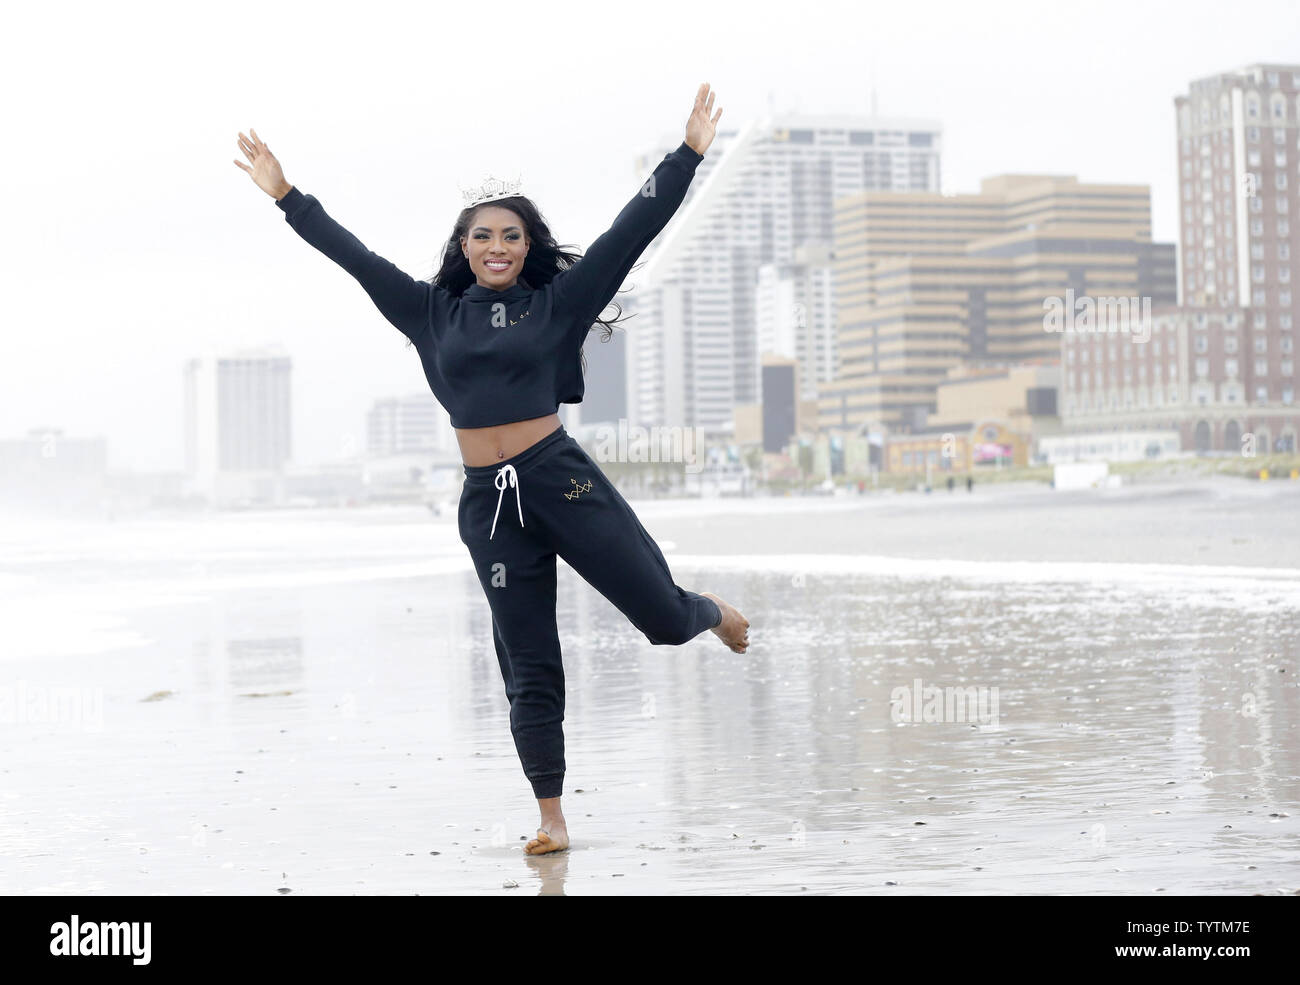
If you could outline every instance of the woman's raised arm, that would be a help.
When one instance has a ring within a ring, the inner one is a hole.
[[[250,129],[251,138],[239,133],[239,145],[251,166],[235,160],[235,164],[248,173],[258,187],[275,199],[290,226],[307,242],[334,261],[358,281],[384,317],[412,341],[417,342],[428,330],[431,323],[434,285],[416,280],[387,260],[370,251],[360,240],[328,215],[313,194],[304,194],[285,180],[280,164],[265,143]]]
[[[595,240],[579,261],[553,278],[552,287],[557,308],[579,311],[580,316],[578,330],[584,336],[597,315],[608,305],[637,259],[669,221],[684,199],[697,167],[714,136],[721,109],[710,119],[714,96],[706,82],[699,87],[683,144],[667,155],[616,218],[612,226]]]

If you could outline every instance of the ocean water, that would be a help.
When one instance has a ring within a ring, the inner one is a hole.
[[[1295,892],[1300,886],[1298,697],[1300,567],[1278,550],[1253,563],[1171,564],[1147,541],[1140,560],[1069,560],[1071,507],[1034,499],[1035,522],[1062,532],[1042,549],[909,558],[873,552],[880,503],[822,502],[637,506],[683,587],[718,592],[751,620],[749,653],[732,654],[709,632],[681,647],[652,647],[616,609],[561,563],[558,615],[567,676],[565,809],[573,848],[551,857],[523,856],[537,813],[513,747],[487,607],[453,523],[418,510],[317,511],[0,526],[0,857],[0,893],[516,893],[1223,894]],[[1024,497],[1010,493],[979,503],[912,499],[915,509],[889,506],[890,538],[923,542],[946,524],[1016,525],[1028,513]],[[1171,522],[1169,501],[1140,496],[1106,517],[1118,542]],[[1240,505],[1228,494],[1221,540],[1206,556],[1229,561]],[[1279,492],[1252,511],[1289,516],[1296,502]],[[807,526],[795,553],[782,539],[795,509]]]

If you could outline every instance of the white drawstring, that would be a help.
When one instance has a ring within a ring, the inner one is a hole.
[[[514,486],[516,490],[517,504],[521,528],[523,526],[523,522],[517,474],[513,465],[508,464],[501,467],[496,475],[495,484],[499,491],[498,502],[489,539],[494,535],[497,518],[500,509],[501,501],[507,486]]]

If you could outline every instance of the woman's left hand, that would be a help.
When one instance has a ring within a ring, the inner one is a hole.
[[[713,140],[716,130],[716,125],[722,114],[720,107],[710,120],[715,95],[707,82],[701,84],[697,93],[694,106],[686,127],[685,143],[698,154],[703,155]]]

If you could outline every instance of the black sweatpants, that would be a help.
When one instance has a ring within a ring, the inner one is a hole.
[[[563,723],[565,700],[565,682],[556,619],[556,561],[557,555],[618,608],[653,645],[680,645],[722,622],[721,610],[713,600],[678,587],[660,550],[621,495],[574,438],[562,426],[520,453],[491,466],[467,467],[458,512],[459,535],[468,548],[492,612],[494,644],[510,706],[511,729],[524,772],[538,799],[561,796],[565,771]]]

